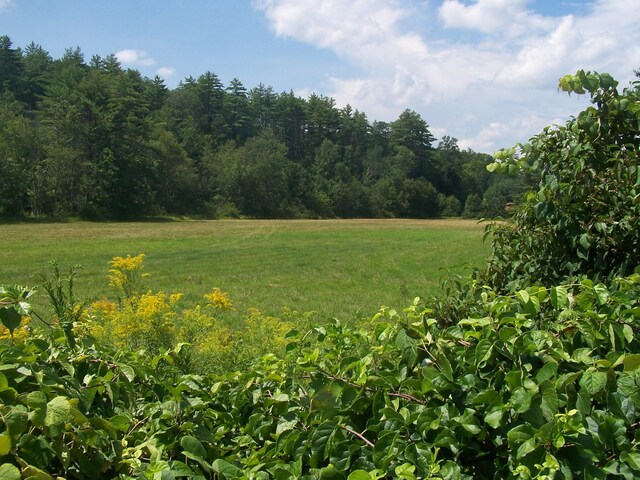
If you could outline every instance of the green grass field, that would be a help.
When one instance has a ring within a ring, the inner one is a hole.
[[[33,285],[39,281],[33,274],[50,272],[49,260],[56,260],[64,271],[74,265],[83,265],[77,280],[77,293],[83,298],[96,298],[110,294],[106,275],[111,257],[145,253],[145,271],[152,275],[146,280],[148,289],[185,293],[186,301],[203,302],[202,295],[216,286],[229,293],[238,312],[254,307],[269,315],[280,315],[285,307],[299,311],[315,311],[319,316],[345,319],[373,315],[382,304],[402,309],[416,296],[426,296],[436,292],[440,279],[450,273],[463,273],[483,263],[490,247],[482,242],[483,226],[474,221],[452,220],[300,220],[291,221],[229,220],[225,221],[195,221],[124,223],[90,223],[12,224],[0,225],[0,283]]]

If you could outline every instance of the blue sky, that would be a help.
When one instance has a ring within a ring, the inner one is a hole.
[[[526,140],[550,123],[561,123],[585,107],[586,99],[557,92],[557,79],[580,68],[612,73],[625,86],[633,77],[633,70],[640,68],[640,0],[201,0],[0,0],[0,34],[9,35],[15,46],[23,47],[34,40],[58,59],[66,48],[80,46],[88,61],[92,55],[116,54],[124,67],[138,68],[145,76],[161,75],[171,89],[189,75],[196,77],[208,70],[217,74],[226,85],[235,76],[249,89],[261,82],[280,92],[292,90],[304,98],[312,92],[334,97],[339,107],[348,104],[366,113],[370,120],[392,121],[407,107],[421,114],[437,138],[447,134],[458,138],[462,147],[490,153]]]

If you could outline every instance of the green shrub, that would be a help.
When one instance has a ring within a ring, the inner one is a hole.
[[[640,133],[640,91],[638,82],[619,94],[616,81],[606,74],[580,72],[562,78],[559,87],[570,93],[589,93],[593,105],[560,127],[548,127],[528,143],[499,153],[496,162],[489,167],[493,170],[539,178],[537,191],[529,193],[510,224],[502,224],[493,228],[493,251],[484,280],[494,286],[513,290],[535,282],[558,283],[580,275],[602,280],[631,273],[640,263],[640,176],[638,156],[638,140]]]

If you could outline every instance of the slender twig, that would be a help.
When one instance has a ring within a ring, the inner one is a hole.
[[[376,447],[373,443],[366,438],[360,433],[346,426],[342,426],[346,431],[352,434],[360,439],[368,446],[372,448]]]
[[[48,322],[41,317],[37,312],[33,311],[31,311],[30,314],[36,316],[38,319],[39,320],[49,327],[51,327],[55,324],[53,323]]]
[[[387,392],[387,394],[391,397],[396,397],[411,401],[422,404],[426,403],[425,402],[411,395],[404,393],[398,392],[400,393],[392,392]]]
[[[339,381],[351,386],[358,388],[360,388],[369,393],[375,393],[379,391],[371,387],[362,386],[355,383],[349,380],[332,374],[319,369],[319,372],[332,380]],[[419,399],[409,394],[404,393],[400,392],[393,392],[385,391],[386,394],[391,397],[396,397],[422,404],[425,404],[425,401]]]

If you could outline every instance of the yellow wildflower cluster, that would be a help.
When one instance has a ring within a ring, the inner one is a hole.
[[[224,310],[232,309],[232,302],[227,294],[223,292],[218,288],[214,288],[212,292],[205,294],[204,297],[209,303],[206,305],[211,306],[219,309]]]
[[[214,328],[216,322],[213,318],[201,310],[203,309],[198,305],[191,309],[185,309],[178,315],[177,322],[179,324],[180,336],[183,340],[193,344],[203,343],[202,342],[208,331]]]
[[[295,327],[292,323],[275,317],[263,315],[258,309],[249,309],[249,316],[245,318],[245,324],[242,336],[246,344],[251,346],[252,354],[255,357],[263,355],[270,352],[276,352],[282,349],[286,346],[285,335]]]
[[[144,254],[140,254],[136,256],[127,255],[127,257],[114,257],[109,263],[111,267],[108,277],[109,285],[117,290],[119,294],[126,296],[132,295],[140,286],[141,279],[149,275],[142,273],[143,268]]]
[[[127,257],[115,257],[109,262],[112,268],[123,271],[127,270],[128,271],[138,270],[142,269],[145,254],[140,254],[132,258],[131,255],[127,255]]]
[[[1,322],[0,325],[0,341],[11,340],[14,342],[21,343],[30,335],[30,330],[29,324],[32,318],[28,316],[23,316],[20,324],[14,331],[12,336],[9,329],[5,327]]]
[[[105,299],[97,301],[91,305],[86,325],[88,333],[100,340],[135,349],[143,348],[152,353],[186,342],[191,345],[190,355],[185,358],[185,364],[202,372],[223,372],[250,362],[263,355],[282,351],[286,344],[285,336],[294,327],[294,322],[264,315],[253,308],[239,324],[222,324],[217,316],[228,310],[233,310],[233,304],[228,294],[217,288],[204,295],[206,305],[198,305],[185,309],[179,307],[183,293],[140,293],[144,254],[135,256],[115,257],[110,263],[109,284],[117,290],[118,298],[116,302]]]
[[[176,314],[173,309],[173,305],[179,300],[180,295],[167,295],[163,292],[153,293],[149,291],[145,294],[129,296],[123,304],[118,305],[105,299],[96,302],[91,306],[94,327],[91,333],[98,338],[108,337],[116,345],[121,346],[126,345],[133,348],[148,348],[155,349],[172,347],[175,334],[175,320]]]

